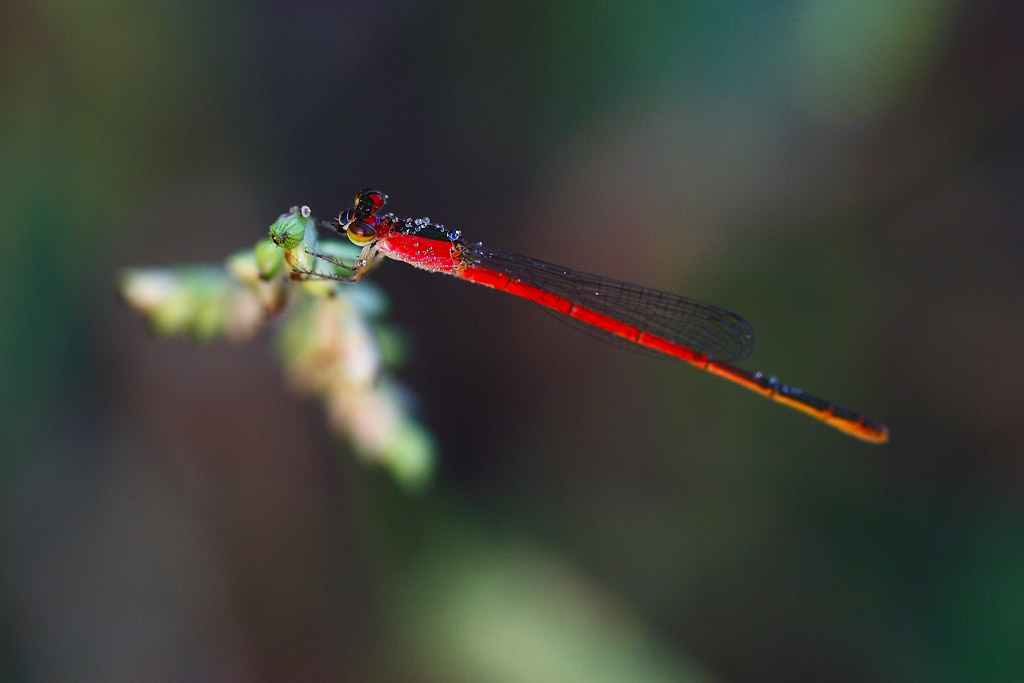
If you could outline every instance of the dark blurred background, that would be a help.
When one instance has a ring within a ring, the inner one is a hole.
[[[525,680],[917,681],[1024,679],[1024,232],[1024,11],[1020,3],[937,0],[760,2],[305,2],[13,2],[0,4],[0,292],[0,679],[15,681]],[[330,437],[318,405],[287,390],[266,336],[248,346],[153,339],[114,294],[118,267],[218,261],[264,236],[271,220],[295,203],[331,217],[367,184],[387,190],[396,214],[431,217],[491,245],[714,302],[741,313],[759,332],[753,366],[888,423],[892,444],[872,448],[692,368],[603,345],[517,299],[391,263],[372,275],[392,300],[390,320],[405,330],[410,354],[402,373],[440,447],[434,489],[411,497]]]

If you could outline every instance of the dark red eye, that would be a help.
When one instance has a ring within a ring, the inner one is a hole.
[[[380,208],[384,206],[387,200],[387,196],[383,193],[377,190],[371,188],[367,188],[360,191],[355,197],[354,212],[358,218],[364,218],[374,215]]]
[[[371,201],[376,209],[383,207],[386,203],[387,197],[384,193],[378,190],[370,188],[366,188],[359,193],[359,196],[367,199]]]

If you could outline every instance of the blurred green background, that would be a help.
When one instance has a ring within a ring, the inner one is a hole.
[[[5,215],[0,263],[0,679],[13,681],[268,680],[544,681],[1024,680],[1024,205],[1024,11],[1020,3],[938,0],[757,2],[272,2],[13,2],[0,4],[0,204]],[[517,299],[391,263],[372,275],[393,301],[389,320],[405,329],[410,353],[403,375],[441,449],[436,486],[418,497],[401,493],[383,472],[360,466],[330,437],[316,402],[288,392],[266,338],[246,346],[152,339],[114,293],[118,267],[218,261],[265,235],[267,225],[294,203],[330,217],[367,184],[387,190],[396,214],[431,217],[491,245],[714,302],[743,314],[759,333],[751,366],[878,418],[892,429],[891,445],[872,448],[677,362],[652,360],[591,339]]]

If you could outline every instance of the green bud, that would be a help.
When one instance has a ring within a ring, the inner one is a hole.
[[[303,241],[307,229],[314,230],[314,222],[310,217],[309,207],[294,207],[287,213],[281,215],[269,228],[269,235],[274,244],[287,250],[293,249]]]
[[[247,285],[254,285],[259,279],[259,277],[254,249],[244,250],[233,255],[226,260],[227,271],[239,281]],[[275,246],[275,251],[279,251]]]
[[[377,457],[391,472],[398,484],[410,492],[419,492],[429,486],[433,477],[435,462],[435,444],[426,429],[412,420],[406,419],[393,430],[387,443]]]
[[[269,279],[279,272],[284,265],[284,252],[273,243],[272,239],[262,239],[256,245],[254,251],[257,269],[260,278],[265,280]]]

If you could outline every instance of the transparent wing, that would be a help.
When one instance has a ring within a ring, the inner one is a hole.
[[[520,281],[556,295],[578,305],[722,361],[735,362],[748,356],[753,346],[753,331],[750,325],[736,314],[716,306],[683,296],[578,271],[479,244],[463,244],[463,253],[469,263],[500,272]],[[639,351],[644,348],[631,343],[621,344],[624,340],[612,333],[567,316],[558,315],[559,318],[598,336]]]

